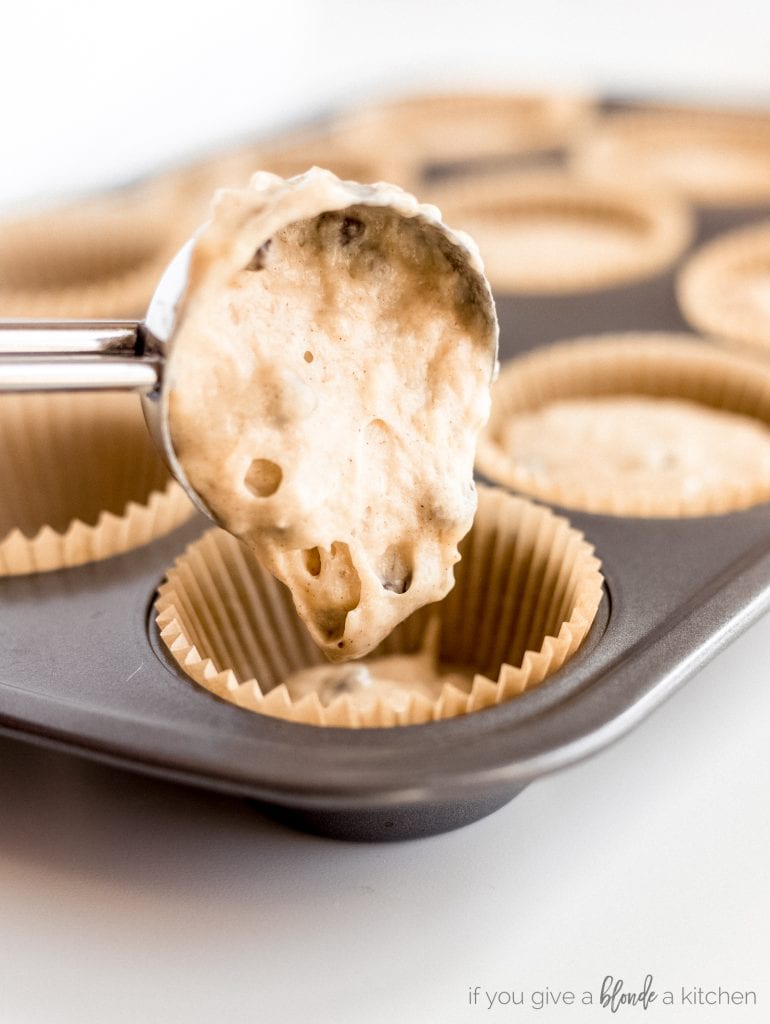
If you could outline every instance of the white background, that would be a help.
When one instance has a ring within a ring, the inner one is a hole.
[[[611,1018],[607,1010],[474,1010],[467,1005],[467,987],[596,991],[606,973],[638,988],[649,971],[658,989],[697,985],[758,990],[760,1008],[621,1010],[618,1021],[770,1021],[770,824],[768,810],[770,621],[762,621],[631,736],[588,763],[534,785],[500,813],[459,833],[391,846],[356,846],[297,835],[261,819],[249,805],[112,771],[3,739],[0,745],[0,1022],[14,1024],[69,1022],[342,1022],[589,1021]],[[7,208],[116,183],[176,158],[313,113],[325,106],[417,84],[434,87],[478,82],[591,89],[770,104],[770,9],[766,3],[560,2],[318,2],[130,3],[5,4],[2,29],[0,205]]]
[[[544,87],[554,85],[770,105],[770,11],[765,0],[722,2],[587,0],[397,0],[373,4],[362,0],[221,0],[213,4],[139,0],[122,4],[76,0],[61,4],[5,1],[3,9],[0,85],[3,149],[0,164],[0,203],[123,180],[165,162],[234,138],[269,130],[287,120],[384,91],[478,83]]]

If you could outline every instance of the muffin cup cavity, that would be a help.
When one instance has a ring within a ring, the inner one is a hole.
[[[386,181],[412,191],[417,185],[411,165],[393,152],[362,149],[331,127],[263,140],[216,154],[171,172],[163,177],[163,186],[174,196],[179,224],[184,226],[182,233],[188,235],[210,216],[213,196],[218,188],[246,187],[255,172],[266,171],[287,178],[303,173],[315,165],[330,170],[343,180],[351,180],[363,183]]]
[[[376,103],[341,113],[334,124],[341,137],[362,151],[378,154],[394,154],[408,162],[416,174],[430,166],[480,160],[561,148],[573,141],[585,128],[593,116],[593,104],[586,98],[563,94],[483,93],[425,94]]]
[[[575,147],[570,161],[577,172],[595,181],[611,184],[619,180],[634,188],[661,186],[671,188],[695,203],[704,207],[748,205],[770,201],[770,116],[757,113],[698,108],[670,108],[618,112],[596,121]]]
[[[495,287],[508,294],[561,294],[593,291],[647,278],[666,269],[684,250],[692,237],[693,221],[686,204],[670,194],[595,185],[561,172],[497,172],[457,178],[433,189],[431,197],[449,224],[469,232],[479,245],[487,274]]]
[[[239,542],[222,530],[211,530],[191,545],[168,572],[155,605],[161,638],[184,673],[210,692],[245,709],[293,721],[322,726],[377,727],[423,723],[452,717],[498,704],[536,686],[562,666],[583,642],[599,607],[604,583],[592,547],[564,518],[530,502],[495,489],[479,488],[479,509],[472,529],[461,545],[455,587],[444,601],[419,611],[397,627],[372,656],[417,652],[428,628],[438,628],[439,665],[473,674],[469,693],[445,682],[436,701],[414,693],[405,704],[380,695],[364,706],[354,705],[344,693],[324,706],[315,692],[293,702],[282,680],[298,670],[324,662],[295,613],[287,590],[262,569]]]
[[[143,316],[165,267],[183,240],[177,232],[172,197],[166,187],[156,183],[109,196],[4,222],[0,235],[0,316],[21,318],[110,319]]]
[[[6,484],[0,490],[0,575],[17,575],[72,567],[128,551],[170,531],[189,517],[193,508],[180,486],[172,480],[153,447],[143,419],[139,399],[134,395],[109,393],[65,394],[3,395],[0,404],[0,476]]]

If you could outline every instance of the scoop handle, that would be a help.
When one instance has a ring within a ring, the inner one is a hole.
[[[121,390],[149,393],[159,387],[161,360],[157,352],[146,355],[143,326],[135,321],[68,321],[0,320],[0,392]]]

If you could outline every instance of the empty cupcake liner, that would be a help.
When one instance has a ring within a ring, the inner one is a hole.
[[[349,180],[367,183],[386,181],[408,190],[414,187],[416,180],[407,161],[400,158],[397,152],[377,149],[368,150],[357,145],[342,132],[330,126],[326,131],[299,135],[275,140],[259,148],[259,170],[266,170],[285,178],[304,172],[313,166],[320,166],[330,170],[343,180]]]
[[[770,427],[770,374],[758,367],[757,361],[718,348],[686,334],[630,333],[581,338],[562,342],[512,360],[504,366],[494,387],[491,418],[482,432],[477,453],[477,467],[488,479],[565,507],[616,515],[646,517],[674,517],[722,514],[770,500],[770,473],[758,465],[756,476],[729,481],[705,494],[684,486],[671,489],[656,487],[643,495],[627,489],[620,472],[609,487],[604,487],[591,472],[591,451],[581,452],[581,486],[569,485],[552,476],[544,483],[522,472],[504,446],[505,428],[515,417],[565,399],[644,396],[685,400],[709,408],[740,414]]]
[[[664,192],[610,187],[586,182],[563,172],[496,172],[455,178],[431,191],[430,200],[441,208],[445,221],[470,233],[479,245],[487,274],[495,287],[509,293],[564,293],[596,290],[649,277],[665,269],[684,251],[693,234],[693,221],[689,209],[680,199]]]
[[[736,206],[770,201],[770,116],[758,113],[697,108],[693,107],[628,111],[609,115],[593,124],[576,146],[572,155],[572,166],[583,175],[610,184],[620,181],[630,187],[657,185],[672,188],[698,204],[706,206]]]
[[[150,184],[61,208],[48,210],[3,223],[0,232],[0,316],[8,318],[97,318],[143,317],[160,277],[182,239],[175,228],[175,207],[171,193],[162,184]]]
[[[0,575],[19,575],[76,566],[128,551],[170,531],[192,515],[193,508],[182,488],[172,479],[156,453],[146,429],[138,396],[120,393],[2,395],[0,402],[0,477],[6,485],[0,488]]]
[[[462,561],[456,566],[456,585],[444,601],[421,610],[398,626],[372,656],[417,652],[428,628],[437,629],[439,663],[474,674],[469,694],[446,682],[435,701],[414,693],[405,705],[380,696],[365,707],[354,707],[349,697],[341,694],[324,707],[315,692],[293,702],[283,682],[294,671],[324,662],[295,613],[288,591],[265,571],[239,542],[222,530],[210,530],[188,548],[168,572],[155,605],[161,638],[182,670],[207,691],[242,708],[292,721],[322,726],[372,727],[414,724],[447,718],[495,705],[536,686],[561,667],[585,639],[601,600],[603,581],[592,547],[562,516],[503,491],[480,487],[478,512],[472,529],[461,545]]]
[[[173,170],[162,178],[164,186],[174,196],[178,222],[185,238],[209,217],[213,195],[217,189],[225,187],[245,187],[256,171],[268,171],[286,178],[305,172],[314,165],[331,170],[341,179],[369,183],[385,180],[409,190],[415,186],[414,177],[408,165],[391,153],[372,153],[348,143],[346,139],[332,129],[303,132],[266,140],[218,153],[188,166]]]
[[[593,115],[593,104],[586,98],[561,94],[547,94],[473,93],[416,95],[377,103],[343,112],[334,123],[340,135],[362,151],[374,154],[393,154],[408,162],[417,172],[426,165],[481,160],[496,157],[557,148],[567,145],[583,130]]]
[[[680,273],[677,282],[677,296],[682,313],[692,326],[719,339],[744,345],[766,356],[770,353],[770,220],[725,234],[699,250],[691,257]]]

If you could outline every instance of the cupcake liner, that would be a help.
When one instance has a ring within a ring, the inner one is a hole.
[[[343,113],[335,122],[339,133],[362,151],[374,154],[395,154],[407,161],[417,171],[425,165],[477,160],[564,147],[580,133],[592,116],[593,106],[587,99],[575,96],[502,93],[431,94],[417,95],[370,105]]]
[[[131,190],[5,222],[0,231],[0,317],[35,318],[106,319],[142,317],[165,268],[182,240],[175,228],[175,209],[171,193],[163,185],[152,183]]]
[[[378,149],[367,150],[355,144],[341,131],[331,128],[322,133],[306,134],[274,140],[271,144],[263,145],[258,151],[259,165],[255,169],[266,170],[285,178],[304,172],[313,166],[320,166],[330,170],[343,180],[350,180],[368,184],[378,181],[386,181],[408,190],[414,187],[416,180],[407,161],[400,158],[397,152]]]
[[[337,132],[329,129],[324,131],[304,132],[266,140],[213,155],[196,163],[173,171],[163,177],[163,184],[174,196],[183,237],[187,236],[209,217],[214,191],[224,187],[245,187],[256,171],[268,171],[286,178],[305,172],[312,166],[319,166],[330,170],[342,179],[368,183],[387,181],[409,190],[415,186],[414,176],[407,163],[392,153],[373,153],[353,145]]]
[[[677,296],[681,311],[690,324],[698,330],[726,341],[744,345],[763,355],[770,354],[770,220],[725,234],[696,252],[680,272],[677,282]]]
[[[479,487],[479,509],[472,529],[461,545],[455,587],[444,601],[420,610],[395,629],[372,656],[417,652],[429,628],[437,630],[439,664],[474,674],[469,694],[446,682],[435,700],[414,693],[404,704],[380,695],[364,706],[354,706],[346,694],[323,706],[316,692],[293,702],[283,682],[294,671],[325,662],[294,612],[289,592],[266,572],[240,543],[222,530],[211,530],[191,545],[168,572],[156,602],[157,622],[162,639],[184,673],[211,693],[248,710],[308,724],[353,727],[372,727],[414,724],[452,717],[502,702],[536,686],[563,665],[584,639],[595,617],[602,595],[602,577],[592,547],[560,515],[499,490]]]
[[[696,203],[706,206],[736,206],[770,201],[770,116],[757,113],[703,109],[662,109],[616,113],[596,122],[577,145],[572,156],[572,165],[579,172],[595,180],[611,184],[619,180],[630,186],[660,185],[674,189]]]
[[[728,481],[703,495],[684,488],[655,487],[643,495],[631,492],[619,474],[606,488],[592,475],[590,455],[587,451],[580,486],[571,486],[551,476],[545,484],[525,476],[505,449],[503,439],[506,427],[514,418],[563,399],[646,396],[656,398],[681,399],[717,410],[741,414],[770,427],[770,374],[761,370],[755,360],[710,346],[688,334],[632,333],[580,338],[556,344],[508,362],[494,385],[491,418],[482,432],[477,452],[477,467],[489,479],[562,506],[614,515],[648,517],[673,517],[721,514],[770,500],[770,472],[757,465],[756,478]]]
[[[479,245],[487,274],[494,286],[505,292],[553,294],[596,290],[648,277],[665,269],[683,252],[692,235],[694,222],[684,202],[666,193],[601,186],[580,180],[562,172],[497,172],[456,178],[432,190],[429,199],[441,208],[445,221],[470,233]]]
[[[3,395],[0,405],[0,478],[6,482],[0,490],[0,575],[19,575],[76,566],[130,550],[170,531],[189,517],[194,509],[180,486],[172,480],[155,451],[145,425],[138,397],[121,393]]]

